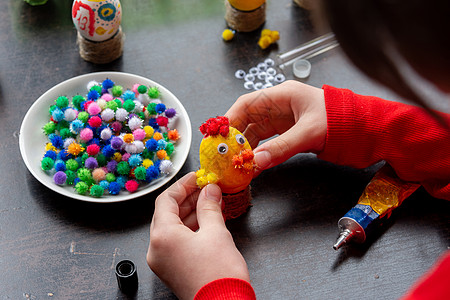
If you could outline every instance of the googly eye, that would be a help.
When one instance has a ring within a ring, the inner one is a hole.
[[[222,154],[226,154],[228,151],[228,145],[224,143],[220,143],[217,148],[218,153],[224,155]]]
[[[269,83],[264,84],[264,86],[262,87],[267,88],[273,87],[273,84],[269,82]]]
[[[246,82],[247,81],[252,81],[252,83],[255,79],[255,75],[251,74],[246,74],[244,78]]]
[[[267,69],[266,72],[268,75],[275,76],[277,72],[276,71],[275,69],[270,67],[270,68]]]
[[[273,59],[267,58],[264,62],[267,67],[275,66],[274,65],[275,63]]]
[[[268,75],[265,80],[266,83],[273,83],[275,79],[274,76]]]
[[[267,76],[266,72],[260,72],[259,74],[258,72],[257,78],[260,80],[265,80]]]
[[[282,74],[277,74],[275,77],[275,82],[277,83],[281,83],[285,81],[285,76]]]
[[[257,69],[261,72],[266,71],[267,67],[268,66],[264,63],[260,63],[257,65]]]
[[[253,67],[249,69],[249,73],[253,75],[257,75],[259,71],[257,67]]]
[[[244,88],[248,90],[250,90],[254,89],[254,82],[252,81],[246,81],[244,84]]]
[[[239,134],[237,134],[235,138],[236,138],[237,143],[241,145],[245,143],[245,139],[243,135]]]
[[[237,70],[235,73],[235,77],[239,79],[243,79],[244,78],[246,74],[245,71],[240,69],[241,70]]]
[[[259,90],[263,88],[263,83],[262,82],[258,82],[254,84],[254,88],[255,90]]]

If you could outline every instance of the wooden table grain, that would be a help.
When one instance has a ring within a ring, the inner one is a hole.
[[[125,41],[123,57],[109,64],[95,65],[80,58],[76,42],[76,32],[70,16],[72,0],[49,0],[46,5],[33,7],[20,0],[2,2],[0,13],[0,207],[0,299],[130,299],[119,291],[114,272],[115,263],[128,258],[136,263],[139,280],[139,288],[133,299],[176,299],[148,267],[145,258],[149,237],[149,226],[154,207],[154,201],[160,190],[130,201],[108,204],[83,202],[64,197],[43,186],[28,171],[19,153],[18,134],[22,119],[33,102],[45,91],[64,80],[83,74],[99,71],[119,71],[145,76],[165,86],[181,100],[191,118],[193,133],[193,141],[188,158],[177,178],[199,167],[198,151],[201,137],[197,127],[209,117],[223,114],[240,95],[247,92],[233,73],[238,69],[247,69],[268,57],[274,58],[279,54],[320,35],[311,21],[310,13],[296,6],[290,0],[268,1],[265,29],[280,30],[281,40],[264,52],[256,44],[260,32],[238,34],[231,43],[222,42],[221,34],[225,27],[223,1],[194,0],[184,1],[122,0]],[[253,286],[259,299],[397,299],[427,270],[450,245],[449,202],[430,197],[424,190],[419,190],[398,209],[389,223],[371,236],[365,244],[348,246],[338,251],[331,249],[337,235],[337,220],[354,205],[379,164],[363,170],[337,166],[320,160],[311,154],[299,154],[281,165],[263,173],[252,182],[253,207],[243,216],[227,223],[239,249],[247,261]],[[312,73],[304,82],[317,87],[327,84],[394,100],[398,97],[370,81],[354,69],[338,48],[312,59]]]

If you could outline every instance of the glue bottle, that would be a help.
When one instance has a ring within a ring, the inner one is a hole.
[[[336,250],[345,244],[350,241],[361,243],[365,241],[367,228],[375,221],[384,217],[389,218],[393,210],[402,204],[402,202],[421,186],[418,183],[406,182],[400,179],[395,173],[391,166],[386,164],[378,171],[369,183],[360,197],[356,206],[349,211],[338,221],[339,232],[339,236],[333,247]]]

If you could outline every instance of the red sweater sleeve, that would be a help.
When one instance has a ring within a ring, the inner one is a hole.
[[[440,112],[436,112],[448,126],[443,125],[423,109],[415,106],[381,99],[376,97],[358,95],[347,89],[340,89],[323,85],[327,114],[327,133],[325,149],[317,156],[321,159],[338,164],[359,168],[364,168],[383,160],[389,163],[396,171],[399,177],[407,181],[420,182],[429,193],[435,197],[450,200],[450,115]]]
[[[255,300],[256,298],[254,291],[250,283],[244,280],[235,278],[223,278],[211,282],[202,287],[197,293],[194,298],[194,300]]]

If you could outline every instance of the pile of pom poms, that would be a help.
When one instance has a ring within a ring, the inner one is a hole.
[[[172,172],[173,166],[171,159],[175,149],[175,144],[180,137],[177,129],[170,127],[177,115],[175,108],[168,108],[161,100],[161,94],[158,87],[136,84],[130,89],[126,89],[107,78],[102,82],[91,81],[87,85],[87,95],[74,95],[70,101],[66,96],[59,96],[49,110],[50,121],[43,126],[43,132],[48,136],[48,142],[45,146],[45,152],[41,161],[41,168],[51,176],[56,185],[72,185],[78,194],[100,197],[107,193],[117,195],[122,191],[135,192],[140,186],[149,184],[153,181]]]

